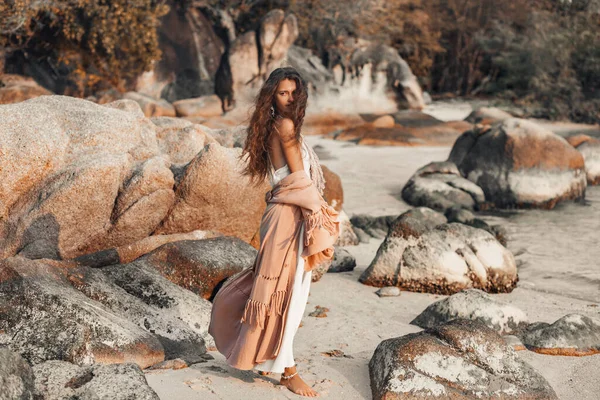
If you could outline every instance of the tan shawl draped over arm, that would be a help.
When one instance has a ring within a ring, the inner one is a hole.
[[[305,171],[297,171],[282,179],[266,196],[267,206],[261,222],[259,251],[252,271],[253,277],[251,292],[241,315],[236,314],[243,309],[237,304],[228,304],[227,296],[216,296],[213,303],[213,311],[209,331],[213,336],[218,349],[224,354],[229,364],[239,369],[251,369],[257,364],[276,357],[280,350],[296,267],[301,229],[304,223],[304,248],[301,255],[305,258],[305,270],[311,270],[322,262],[333,257],[333,245],[339,234],[338,213],[324,201]],[[234,302],[234,296],[230,296],[229,301]]]

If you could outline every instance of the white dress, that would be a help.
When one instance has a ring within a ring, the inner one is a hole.
[[[283,373],[285,367],[291,367],[295,365],[293,353],[293,341],[306,307],[311,283],[312,271],[304,272],[304,260],[301,255],[304,245],[303,240],[304,226],[302,226],[300,235],[298,256],[291,297],[283,336],[279,354],[275,359],[266,361],[255,366],[255,369],[266,372]],[[271,186],[275,186],[280,181],[291,173],[288,166],[286,165],[276,171],[272,169],[270,175]],[[303,141],[302,150],[302,157],[304,169],[308,176],[310,176],[310,164],[308,152]]]

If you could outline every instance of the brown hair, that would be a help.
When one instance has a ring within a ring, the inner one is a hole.
[[[308,95],[306,83],[295,69],[291,67],[274,69],[263,85],[256,99],[253,113],[247,131],[247,136],[241,157],[247,157],[247,162],[242,174],[250,177],[251,181],[257,185],[265,180],[271,167],[271,162],[268,156],[270,148],[270,138],[274,128],[275,119],[278,117],[274,99],[279,83],[284,80],[293,80],[297,84],[291,109],[281,116],[292,119],[295,129],[296,139],[300,141],[300,132],[304,119]],[[275,110],[275,117],[272,113],[271,109]]]

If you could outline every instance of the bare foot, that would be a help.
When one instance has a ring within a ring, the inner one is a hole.
[[[317,397],[320,395],[306,384],[300,377],[296,372],[296,366],[290,368],[286,368],[280,380],[280,384],[285,386],[291,391],[296,394],[303,396],[310,397]],[[283,378],[287,376],[291,376],[291,378],[285,379]]]
[[[262,376],[267,376],[271,375],[271,372],[263,371],[258,371],[258,374]]]

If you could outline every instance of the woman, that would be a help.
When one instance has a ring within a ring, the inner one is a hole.
[[[272,186],[266,197],[267,206],[260,225],[260,246],[254,267],[228,280],[215,297],[209,331],[215,339],[215,344],[230,365],[240,369],[256,369],[264,373],[282,373],[280,383],[296,394],[315,398],[318,394],[302,380],[296,370],[292,351],[293,341],[306,305],[311,279],[311,269],[333,256],[333,245],[339,232],[337,212],[322,199],[324,184],[322,172],[313,150],[305,144],[300,133],[308,96],[305,83],[294,68],[277,68],[272,72],[260,91],[248,129],[246,142],[242,154],[247,163],[243,173],[258,184],[268,177]]]

